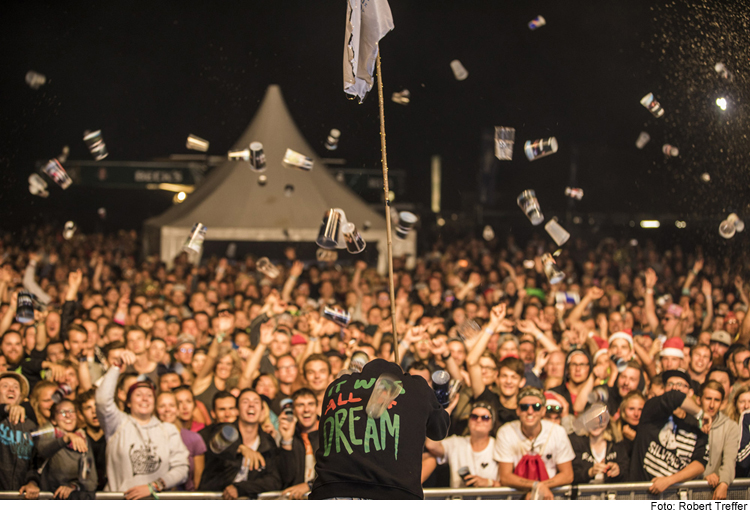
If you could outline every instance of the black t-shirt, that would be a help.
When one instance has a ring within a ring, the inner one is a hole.
[[[98,440],[94,440],[87,432],[87,437],[92,447],[94,459],[98,477],[97,491],[103,490],[107,482],[106,461],[106,436],[102,435]]]
[[[479,397],[474,399],[472,402],[482,401],[487,403],[495,410],[496,422],[493,428],[493,434],[503,425],[507,423],[518,419],[516,409],[509,409],[502,405],[499,395],[497,394],[488,387],[486,387],[483,393]]]
[[[437,441],[443,439],[448,431],[449,417],[438,402],[434,393],[423,377],[404,374],[398,365],[378,358],[366,364],[362,372],[345,375],[333,382],[326,390],[320,422],[320,445],[316,455],[316,477],[310,499],[324,499],[338,497],[350,497],[372,499],[423,499],[421,480],[421,463],[425,436]],[[402,392],[377,421],[367,416],[366,408],[377,379],[386,371],[401,382]]]
[[[630,481],[637,482],[651,481],[655,477],[669,476],[683,469],[693,461],[698,461],[705,467],[708,460],[707,446],[708,436],[701,431],[696,420],[691,416],[681,419],[672,415],[673,411],[680,407],[686,398],[686,394],[679,391],[672,390],[646,401],[638,426],[631,459]]]

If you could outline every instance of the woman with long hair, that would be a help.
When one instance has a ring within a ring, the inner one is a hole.
[[[629,455],[626,447],[621,441],[613,422],[610,418],[605,405],[599,404],[589,408],[579,419],[585,420],[587,416],[600,412],[599,419],[594,425],[582,428],[579,432],[584,434],[574,433],[568,436],[576,456],[573,462],[574,484],[609,482],[619,482],[625,479],[629,469]]]
[[[636,430],[639,423],[643,407],[646,401],[643,395],[638,391],[632,391],[626,395],[620,405],[619,410],[614,421],[615,435],[620,438],[629,456],[631,455],[636,435]]]
[[[750,410],[750,384],[746,385],[740,385],[731,399],[729,405],[726,410],[729,418],[735,422],[739,422],[741,416],[744,411]]]
[[[241,360],[235,351],[230,348],[220,346],[221,337],[217,337],[212,341],[208,354],[200,372],[196,373],[192,388],[195,398],[210,409],[212,405],[213,396],[220,391],[229,391],[235,387],[241,375]]]

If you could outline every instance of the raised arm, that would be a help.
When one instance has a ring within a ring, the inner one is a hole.
[[[25,289],[36,296],[38,300],[44,304],[48,304],[51,300],[51,298],[39,285],[36,281],[35,274],[36,276],[36,267],[38,256],[33,253],[29,253],[29,262],[25,270],[22,283]]]
[[[644,308],[651,332],[656,332],[659,326],[659,321],[656,313],[654,299],[654,288],[657,282],[657,276],[655,271],[650,267],[645,273],[645,278],[646,288],[644,296]]]
[[[472,393],[474,398],[478,398],[485,390],[485,386],[482,380],[481,369],[478,361],[484,351],[491,337],[497,330],[504,319],[506,310],[505,304],[500,304],[493,307],[490,313],[490,321],[486,324],[477,341],[471,349],[466,361],[470,376]]]
[[[13,323],[16,314],[18,293],[16,290],[11,295],[9,306],[7,310],[0,321],[0,336],[2,336],[10,327]]]
[[[570,326],[579,321],[583,315],[589,304],[599,299],[603,296],[604,292],[602,289],[596,286],[593,286],[588,289],[585,295],[577,305],[572,309],[567,318],[567,325]]]
[[[106,373],[102,380],[102,383],[96,392],[96,410],[107,440],[113,435],[126,415],[117,406],[115,400],[116,389],[119,376],[125,366],[132,365],[135,361],[135,354],[129,351],[121,351],[114,358],[111,366]]]
[[[291,295],[297,281],[301,275],[304,269],[304,264],[300,261],[295,261],[291,268],[290,273],[283,287],[281,296],[282,300],[287,302],[291,302]]]
[[[688,273],[686,278],[682,286],[682,291],[683,295],[689,295],[689,291],[691,286],[698,274],[702,270],[703,266],[703,259],[697,259],[692,269]]]
[[[701,290],[704,296],[706,304],[706,314],[702,322],[701,329],[702,331],[706,331],[710,329],[714,315],[714,310],[712,296],[712,290],[711,283],[707,280],[703,278],[701,285]]]
[[[242,390],[251,386],[252,382],[258,374],[259,368],[264,352],[273,339],[274,323],[271,319],[269,321],[261,325],[260,336],[260,341],[255,350],[251,351],[244,368],[238,384],[238,389]]]

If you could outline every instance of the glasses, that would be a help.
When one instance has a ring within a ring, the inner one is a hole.
[[[179,352],[184,353],[191,353],[191,355],[194,351],[193,349],[186,347],[180,347],[179,350]]]
[[[540,403],[528,404],[530,403],[525,403],[523,404],[519,404],[519,408],[520,408],[522,412],[526,412],[531,408],[532,408],[534,412],[538,412],[542,409],[542,404]]]
[[[496,367],[490,366],[480,366],[480,369],[483,371],[496,371],[497,369]]]
[[[665,387],[668,391],[671,388],[679,388],[687,390],[690,388],[686,383],[680,382],[677,383],[673,382],[668,382]]]
[[[55,413],[63,417],[74,416],[75,416],[75,411],[69,410],[64,410],[62,411],[57,411],[59,412]]]
[[[472,413],[471,415],[470,413],[470,419],[476,421],[480,420],[486,422],[490,421],[492,419],[491,415],[481,415]]]
[[[548,405],[547,404],[546,409],[548,413],[561,413],[562,409],[562,407],[558,405]]]
[[[298,366],[294,365],[290,365],[288,366],[278,367],[279,372],[280,371],[291,370],[296,370]]]
[[[575,368],[573,369],[582,368],[587,368],[589,367],[589,363],[570,363],[570,367]]]

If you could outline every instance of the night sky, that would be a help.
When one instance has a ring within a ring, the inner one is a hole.
[[[670,213],[719,217],[732,210],[747,214],[748,121],[748,2],[534,1],[394,1],[390,2],[396,28],[381,41],[389,167],[408,171],[407,193],[396,198],[429,207],[430,157],[438,153],[443,159],[443,207],[448,211],[466,210],[476,204],[482,130],[498,125],[516,127],[516,142],[513,162],[495,162],[496,209],[519,212],[514,200],[521,190],[534,187],[545,211]],[[53,212],[93,217],[99,202],[107,204],[111,219],[157,214],[168,202],[163,193],[146,200],[136,192],[99,191],[51,188],[46,200],[29,195],[26,180],[37,160],[54,158],[67,143],[71,160],[91,158],[81,138],[85,129],[101,129],[112,160],[147,160],[185,152],[185,138],[192,133],[211,141],[209,154],[224,155],[251,120],[268,85],[277,82],[302,133],[322,157],[329,153],[322,146],[330,127],[343,131],[336,157],[346,158],[348,167],[379,168],[380,150],[376,88],[362,105],[346,99],[342,87],[342,61],[346,7],[345,0],[210,2],[179,1],[139,2],[114,0],[106,2],[5,2],[0,25],[0,55],[3,108],[0,120],[0,217],[8,230],[30,220],[47,220]],[[556,136],[560,150],[552,156],[529,163],[523,154],[524,140]],[[651,91],[665,108],[665,116],[656,120],[638,101]],[[562,193],[570,183],[572,164],[585,198],[573,204]],[[23,82],[28,69],[46,74],[48,83],[35,92]],[[448,63],[459,58],[470,74],[465,81],[455,81]],[[391,93],[406,88],[411,91],[411,103],[405,107],[389,101]],[[735,74],[732,82],[720,78],[713,66],[720,60]],[[650,133],[652,140],[641,152],[634,145],[641,129]],[[680,157],[667,159],[660,150],[665,142],[679,147]],[[548,24],[532,32],[526,24],[540,14]],[[729,99],[726,113],[713,103],[719,95]],[[711,173],[711,183],[700,181],[703,171]]]

